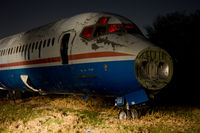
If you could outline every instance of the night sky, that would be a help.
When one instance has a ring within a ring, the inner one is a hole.
[[[144,27],[152,24],[153,20],[159,15],[164,15],[167,13],[178,11],[182,11],[191,12],[197,10],[195,9],[200,9],[200,0],[97,0],[99,1],[93,0],[2,0],[0,6],[0,38],[1,38],[21,32],[43,25],[63,18],[72,16],[79,13],[95,11],[100,11],[116,13],[121,15],[127,17],[137,24],[142,31],[145,32]]]

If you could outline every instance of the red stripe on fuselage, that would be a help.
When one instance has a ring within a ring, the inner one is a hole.
[[[94,53],[89,53],[79,54],[71,55],[68,57],[70,61],[71,60],[85,59],[92,58],[108,57],[121,56],[132,56],[134,55],[121,53],[115,52],[96,52]],[[11,67],[17,66],[30,65],[39,64],[48,63],[59,62],[61,61],[61,57],[51,57],[53,58],[40,59],[28,61],[18,62],[4,64],[0,64],[0,68]]]
[[[69,60],[73,60],[84,59],[93,58],[106,57],[121,56],[132,56],[134,55],[121,53],[115,52],[95,52],[93,53],[88,53],[72,55],[69,56]]]
[[[30,65],[39,64],[46,63],[57,62],[61,61],[61,58],[59,57],[53,57],[55,58],[51,58],[41,59],[29,61],[17,62],[5,64],[0,64],[0,68],[7,67],[21,66],[26,65]]]

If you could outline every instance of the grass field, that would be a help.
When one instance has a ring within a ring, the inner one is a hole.
[[[111,133],[116,132],[116,133],[131,132],[143,132],[162,133],[175,132],[173,133],[185,132],[189,132],[200,133],[200,107],[182,106],[157,106],[153,108],[151,112],[144,115],[139,119],[133,120],[118,120],[117,116],[119,111],[119,108],[113,106],[113,101],[108,98],[100,98],[90,97],[86,100],[82,100],[81,96],[62,96],[37,96],[28,98],[14,102],[9,100],[0,100],[0,132],[5,133],[9,132],[14,133],[44,133],[48,132],[57,133],[67,133],[65,132],[74,133],[79,133],[92,132],[96,133],[101,132]]]

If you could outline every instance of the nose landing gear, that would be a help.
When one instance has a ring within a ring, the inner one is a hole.
[[[128,110],[121,110],[119,113],[118,118],[121,120],[134,119],[138,119],[140,117],[138,111],[135,109],[132,109]]]
[[[128,102],[126,105],[126,109],[124,109],[120,110],[119,115],[118,113],[118,118],[121,120],[134,119],[138,119],[140,117],[139,112],[139,111],[134,108],[130,109],[129,104],[128,106]]]

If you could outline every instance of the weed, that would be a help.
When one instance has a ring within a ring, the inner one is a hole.
[[[99,116],[100,114],[96,112],[92,112],[85,110],[78,112],[81,114],[80,117],[82,119],[83,123],[87,123],[93,125],[102,124],[102,120]]]
[[[65,121],[58,119],[51,119],[47,120],[44,124],[49,125],[54,124],[52,123],[61,124]]]
[[[7,132],[8,132],[8,128],[0,128],[0,133]]]

